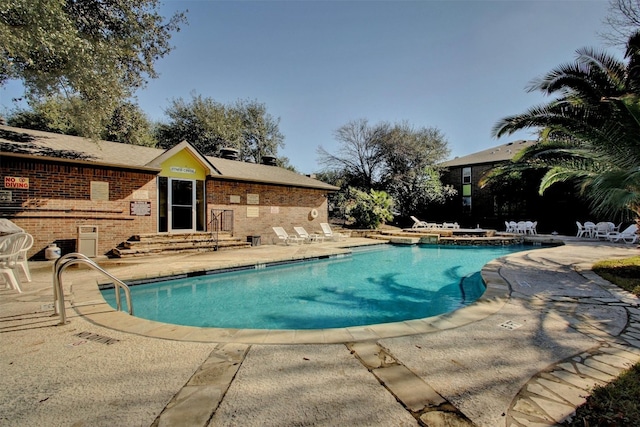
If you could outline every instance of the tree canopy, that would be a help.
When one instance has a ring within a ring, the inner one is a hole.
[[[609,0],[609,13],[605,18],[604,22],[608,25],[609,29],[601,34],[611,45],[625,47],[630,36],[640,29],[640,0]]]
[[[222,104],[209,97],[194,94],[189,102],[181,98],[173,99],[165,113],[168,117],[168,122],[159,124],[157,130],[157,137],[160,148],[169,148],[186,139],[206,155],[219,156],[222,148],[233,148],[239,150],[240,160],[261,163],[263,155],[276,156],[278,149],[284,147],[284,137],[279,130],[279,119],[275,119],[268,113],[265,105],[256,101],[241,100],[231,105]],[[278,159],[281,166],[287,166],[288,160],[284,157]]]
[[[637,69],[640,62],[640,33],[636,33],[629,38],[625,55],[626,62],[604,52],[589,48],[579,49],[575,62],[559,66],[531,84],[530,90],[538,90],[549,95],[558,95],[550,103],[533,107],[521,114],[504,118],[496,124],[493,131],[495,136],[507,135],[524,128],[536,128],[540,130],[540,143],[527,149],[516,158],[514,163],[495,171],[486,182],[497,179],[515,169],[532,168],[542,168],[547,170],[540,184],[541,193],[557,182],[574,182],[583,194],[591,200],[594,211],[603,215],[622,214],[629,209],[640,215],[640,105],[640,74]]]
[[[77,136],[82,134],[81,130],[76,128],[76,121],[72,119],[78,110],[82,110],[85,102],[77,96],[65,97],[59,95],[48,97],[43,101],[32,101],[30,109],[20,109],[12,111],[7,118],[7,123],[11,126]],[[126,101],[118,104],[112,114],[99,130],[98,138],[105,140],[135,145],[156,146],[152,124],[138,105]]]
[[[326,168],[320,176],[323,179],[334,179],[333,184],[343,186],[348,193],[350,186],[365,191],[374,190],[386,191],[394,200],[394,205],[398,213],[407,216],[426,209],[429,203],[442,202],[448,197],[454,194],[455,190],[441,184],[438,164],[448,156],[447,142],[442,132],[435,128],[422,128],[416,129],[406,122],[391,124],[386,122],[370,125],[365,118],[346,123],[335,132],[335,136],[340,145],[336,153],[330,153],[321,147],[318,149],[319,161]],[[340,205],[346,196],[338,194],[333,197]]]
[[[14,78],[23,82],[28,100],[36,100],[55,95],[73,96],[83,100],[83,108],[75,111],[71,118],[80,135],[96,137],[118,106],[134,94],[135,90],[144,86],[147,78],[156,78],[155,61],[172,51],[169,42],[172,32],[179,30],[179,25],[185,21],[184,13],[176,13],[166,21],[159,13],[160,0],[14,0],[3,3],[0,9],[0,85]]]

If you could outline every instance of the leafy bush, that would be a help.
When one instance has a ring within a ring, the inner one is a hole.
[[[394,202],[392,198],[384,191],[377,191],[372,189],[368,193],[351,187],[349,190],[349,197],[346,203],[346,207],[345,212],[348,220],[353,221],[354,226],[360,228],[376,229],[382,224],[393,219],[393,215],[392,210]]]

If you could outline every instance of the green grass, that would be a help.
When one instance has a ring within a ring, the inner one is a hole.
[[[583,405],[578,408],[572,421],[564,423],[565,426],[578,427],[625,427],[640,426],[640,362],[629,370],[620,375],[617,379],[603,387],[596,387]],[[628,291],[640,296],[640,256],[619,260],[611,260],[600,262],[594,265],[593,271],[605,279]]]
[[[593,267],[594,272],[603,278],[628,291],[640,297],[640,256],[636,256],[629,258],[603,261],[596,263]]]

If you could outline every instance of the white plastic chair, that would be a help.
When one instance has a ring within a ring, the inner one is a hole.
[[[272,228],[280,240],[281,240],[287,245],[292,242],[297,244],[305,242],[304,241],[304,239],[299,237],[293,236],[288,235],[288,234],[284,229],[283,227],[272,227]]]
[[[19,254],[22,249],[27,238],[27,233],[15,233],[0,237],[0,275],[2,275],[8,287],[12,288],[22,294],[22,291],[18,277],[15,271]]]
[[[614,226],[612,223],[606,222],[600,222],[596,224],[594,238],[598,239],[602,238],[607,239],[608,234],[611,232]]]
[[[21,269],[27,280],[27,282],[31,282],[32,280],[28,264],[28,250],[33,246],[34,240],[32,234],[25,233],[26,237],[23,244],[22,249],[21,249],[16,262]]]
[[[333,232],[329,224],[327,223],[320,223],[321,227],[323,231],[324,235],[325,238],[333,240],[341,240],[347,238],[351,236],[341,233]]]
[[[607,236],[607,240],[614,242],[618,242],[621,240],[627,243],[635,243],[639,237],[637,233],[638,231],[638,227],[636,224],[632,224],[625,229],[621,232],[609,232]]]
[[[426,228],[428,227],[428,223],[420,220],[414,216],[410,216],[414,223],[412,226],[412,228]]]
[[[318,234],[310,234],[303,228],[305,227],[297,226],[294,229],[298,235],[306,241],[311,243],[312,242],[320,242],[324,241],[324,236],[322,236]]]
[[[590,221],[587,221],[584,223],[585,233],[589,238],[593,238],[595,234],[596,225],[595,223]]]
[[[576,225],[578,229],[577,232],[576,237],[580,238],[584,237],[584,236],[586,232],[587,231],[579,221],[576,221]]]

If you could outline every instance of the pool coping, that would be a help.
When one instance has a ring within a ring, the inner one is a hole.
[[[97,284],[89,285],[72,286],[72,307],[76,313],[91,322],[104,327],[133,334],[160,339],[206,343],[281,344],[335,344],[365,341],[428,333],[459,327],[485,318],[499,311],[510,298],[511,289],[508,283],[500,274],[500,269],[505,259],[509,254],[491,261],[483,266],[481,274],[487,289],[477,301],[454,311],[435,316],[398,322],[349,327],[306,330],[302,329],[246,329],[182,326],[139,318],[114,309],[104,299]],[[256,268],[265,262],[245,262],[225,268]],[[154,278],[152,276],[124,279],[130,281]],[[351,252],[346,249],[334,251],[334,255]],[[298,257],[289,261],[302,261],[311,257]],[[175,272],[174,276],[188,274],[189,271]]]

